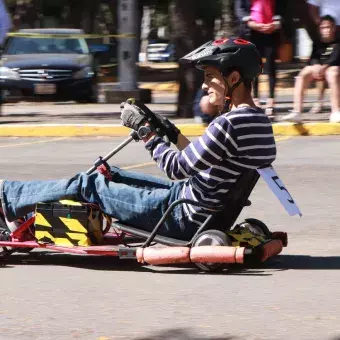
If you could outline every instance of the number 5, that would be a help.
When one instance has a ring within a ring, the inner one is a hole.
[[[288,197],[287,196],[287,201],[293,204],[295,204],[295,203],[288,191],[284,186],[282,182],[279,177],[275,176],[273,176],[272,179],[277,185],[280,189],[281,190],[285,191],[287,193]]]

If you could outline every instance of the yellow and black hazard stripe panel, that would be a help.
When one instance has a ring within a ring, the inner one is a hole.
[[[103,238],[102,233],[102,216],[100,211],[80,202],[68,201],[58,201],[60,202],[44,203],[39,203],[36,208],[35,232],[35,236],[39,242],[49,243],[53,243],[57,245],[68,246],[89,246],[93,244],[99,244]]]
[[[251,246],[255,247],[261,244],[266,241],[265,237],[259,235],[255,235],[246,228],[233,232],[227,232],[227,235],[231,237],[232,241],[232,246]]]

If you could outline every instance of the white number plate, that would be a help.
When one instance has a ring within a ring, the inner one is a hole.
[[[54,84],[35,84],[35,86],[34,90],[35,94],[55,94],[56,92],[56,85]]]
[[[258,172],[278,199],[279,199],[281,203],[289,214],[291,216],[299,214],[298,215],[302,216],[302,214],[292,197],[286,188],[276,172],[272,166],[260,169],[257,169]]]

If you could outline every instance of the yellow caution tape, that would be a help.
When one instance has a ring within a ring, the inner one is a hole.
[[[28,38],[61,38],[59,39],[66,38],[78,38],[95,39],[108,37],[117,38],[135,38],[136,36],[137,35],[131,33],[121,34],[61,34],[63,33],[57,34],[51,34],[31,33],[9,32],[11,33],[7,33],[7,36],[12,36]]]

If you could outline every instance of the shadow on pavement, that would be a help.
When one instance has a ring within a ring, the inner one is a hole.
[[[340,256],[320,256],[298,255],[280,255],[280,256],[265,264],[264,264],[266,268],[271,269],[280,269],[287,270],[291,269],[310,270],[340,270]]]
[[[212,336],[198,335],[197,333],[187,329],[171,329],[162,331],[159,332],[151,335],[139,337],[132,338],[132,340],[156,340],[160,339],[169,340],[241,340],[241,338],[239,337],[230,336],[226,335],[222,336]]]
[[[14,254],[0,261],[0,269],[23,265],[31,265],[38,266],[42,265],[63,266],[94,270],[119,271],[148,272],[152,273],[173,274],[192,274],[196,275],[201,273],[199,269],[193,264],[171,265],[151,266],[141,265],[135,260],[122,260],[116,257],[106,256],[93,256],[89,255],[85,256],[50,252],[46,253],[40,252],[33,252],[29,254]],[[340,256],[319,257],[304,255],[281,255],[264,263],[256,265],[230,265],[228,269],[208,274],[211,275],[252,276],[273,276],[277,271],[296,270],[340,270]]]

